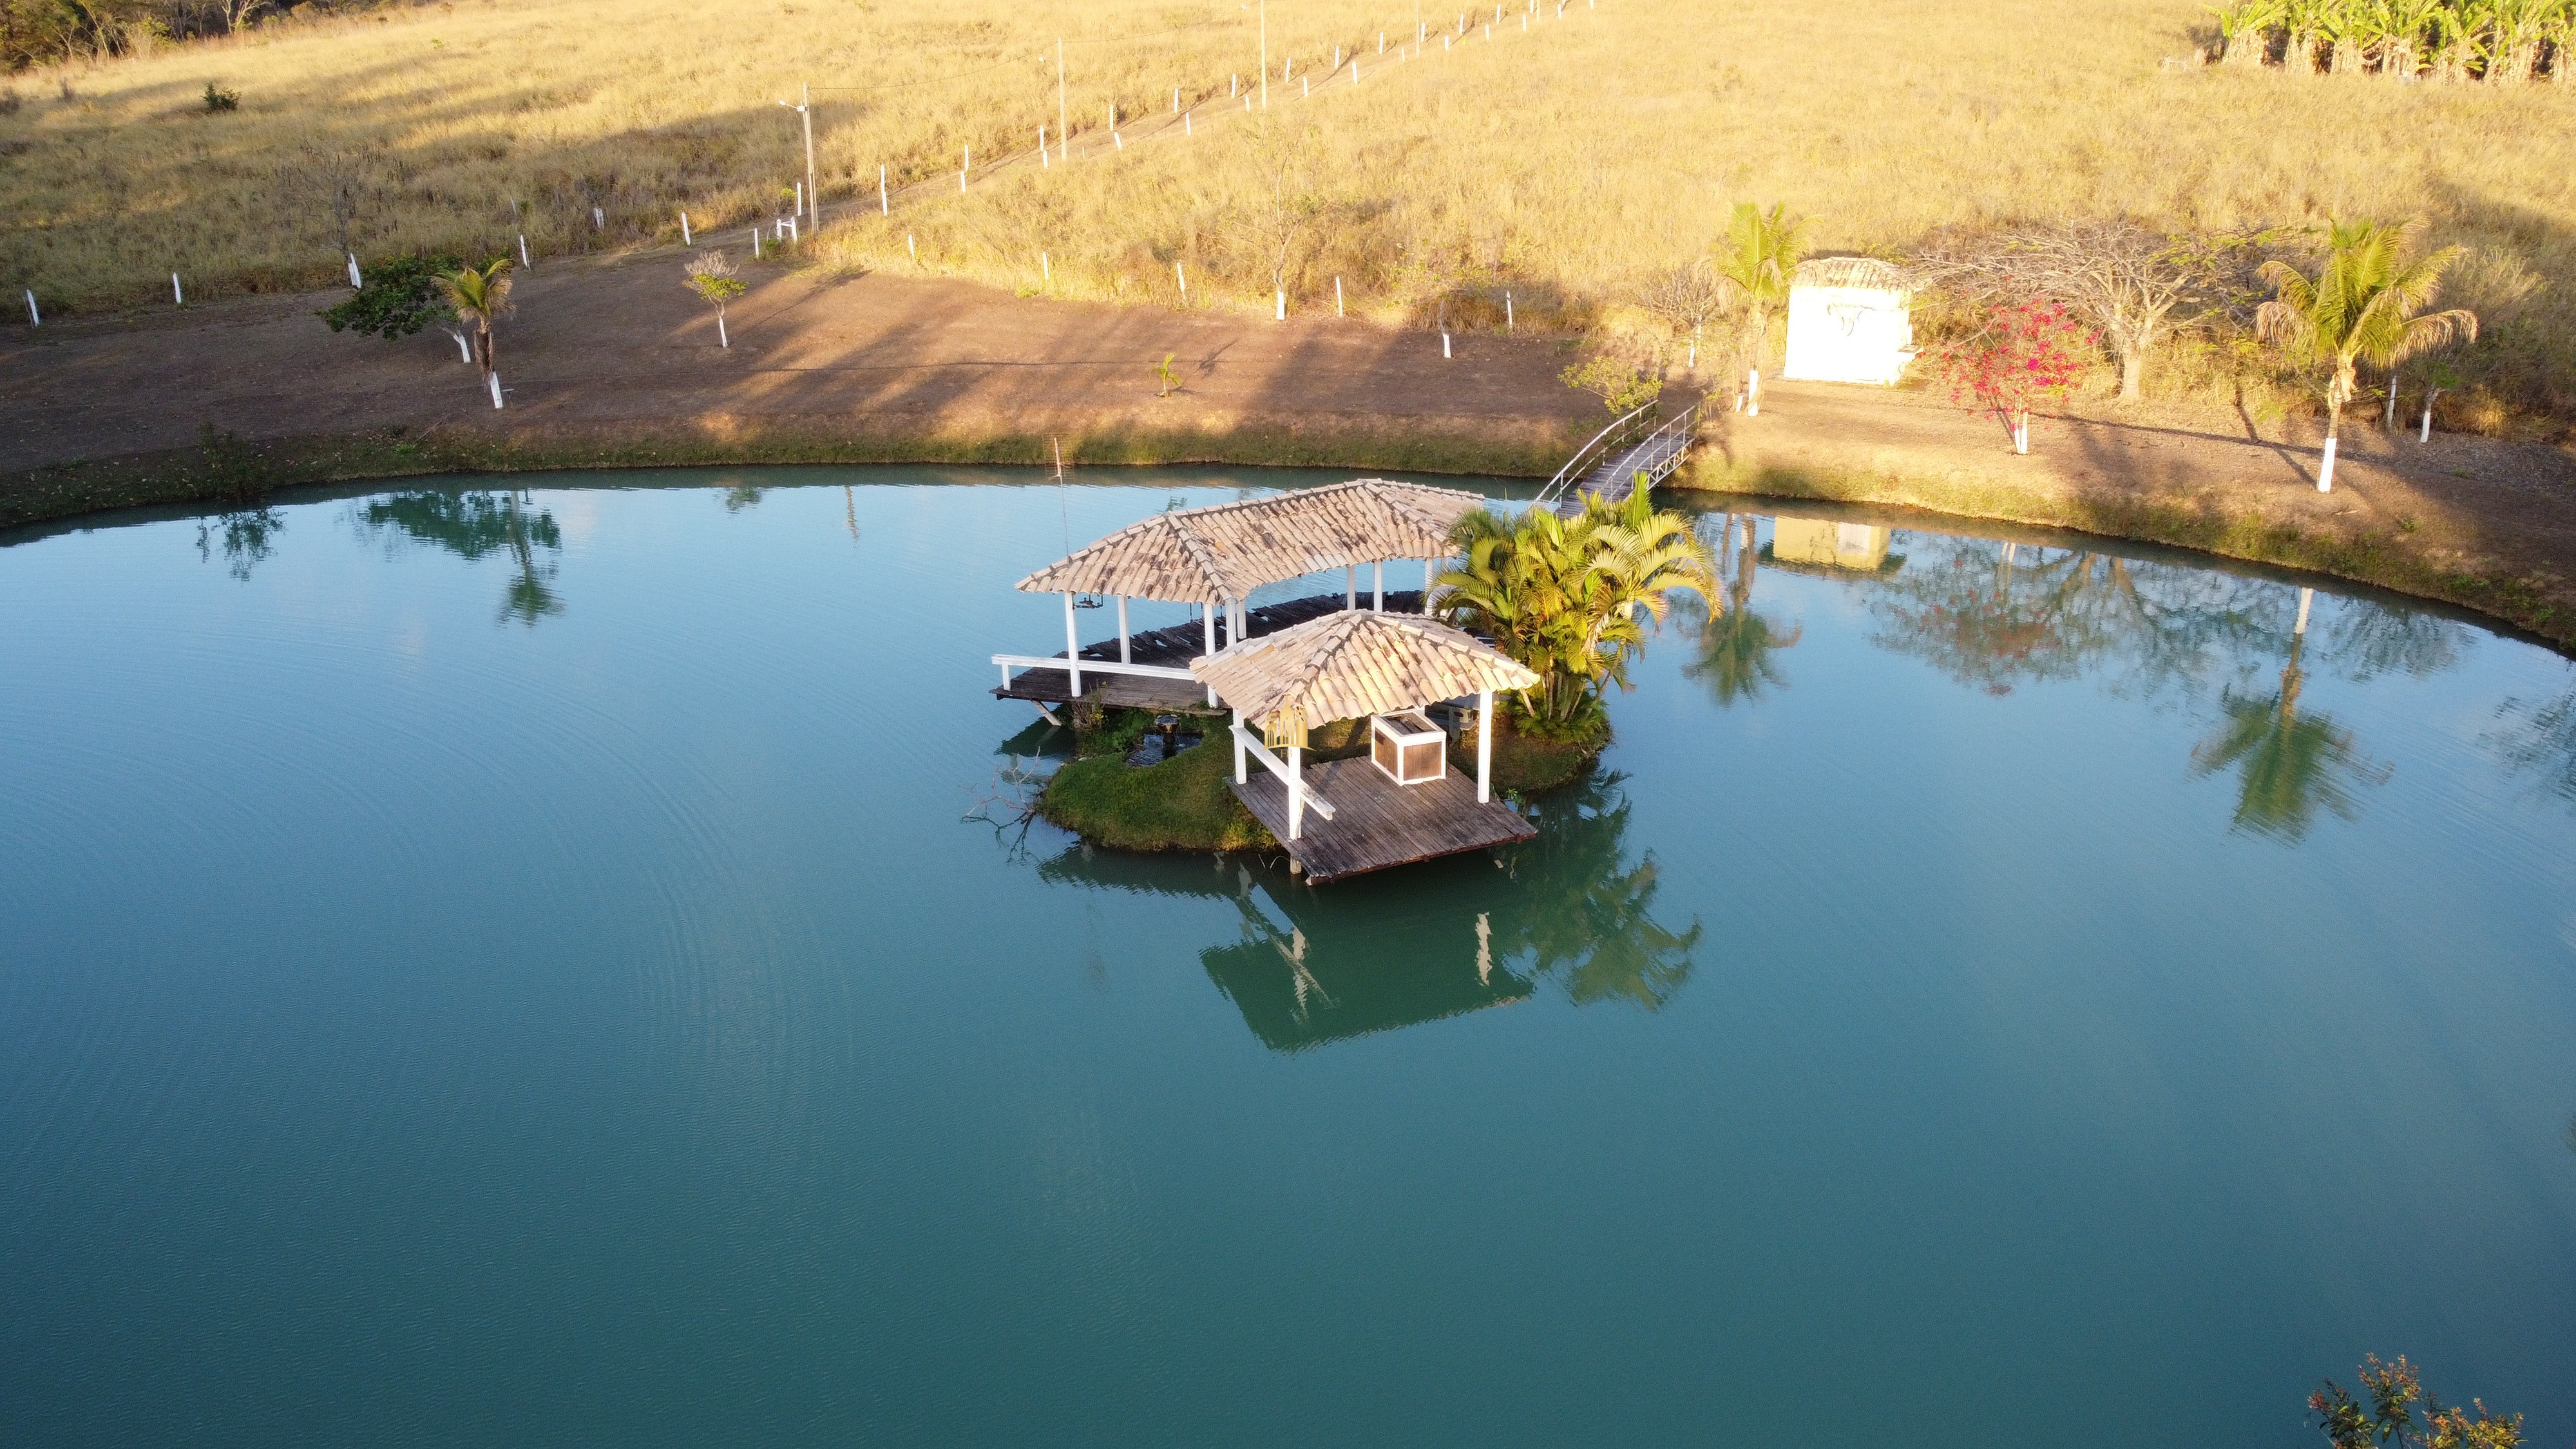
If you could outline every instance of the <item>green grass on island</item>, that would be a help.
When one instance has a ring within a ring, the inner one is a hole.
[[[1203,743],[1157,765],[1128,767],[1125,754],[1152,723],[1150,714],[1112,709],[1094,727],[1078,730],[1078,757],[1058,768],[1040,795],[1036,811],[1043,818],[1098,845],[1137,851],[1226,851],[1275,848],[1277,841],[1230,792],[1232,754],[1216,721]],[[1559,743],[1522,735],[1507,726],[1497,737],[1493,763],[1493,789],[1498,798],[1516,799],[1555,789],[1574,781],[1598,754],[1599,746]],[[1338,721],[1313,731],[1307,758],[1311,762],[1359,756],[1366,749],[1365,721]],[[1472,775],[1475,765],[1473,734],[1452,746],[1451,768]]]

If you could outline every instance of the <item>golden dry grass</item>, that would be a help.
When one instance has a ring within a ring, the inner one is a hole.
[[[817,250],[842,265],[929,269],[1057,293],[1181,304],[1171,263],[1188,268],[1191,306],[1269,306],[1279,195],[1305,219],[1288,286],[1293,307],[1330,306],[1336,275],[1354,312],[1419,321],[1443,302],[1468,325],[1496,323],[1506,288],[1524,326],[1590,325],[1639,278],[1706,248],[1734,200],[1782,201],[1813,218],[1819,247],[1893,251],[1941,223],[2121,213],[2206,225],[2307,224],[2335,215],[2427,216],[2437,237],[2474,248],[2452,296],[2488,317],[2477,370],[2522,406],[2576,411],[2576,87],[2401,85],[2378,78],[2160,64],[2193,53],[2204,14],[2192,0],[1837,0],[1716,6],[1703,0],[1580,0],[1522,30],[1516,5],[1496,29],[1403,61],[1374,49],[1411,34],[1412,7],[1366,0],[1272,0],[1270,53],[1319,78],[1335,44],[1360,52],[1361,84],[1342,72],[1309,100],[1275,76],[1266,113],[1226,100],[1229,75],[1254,71],[1253,12],[1234,5],[894,0],[859,6],[660,0],[462,0],[316,24],[15,83],[26,104],[0,118],[0,283],[84,308],[149,301],[177,266],[204,292],[326,283],[337,267],[328,208],[293,172],[332,152],[366,157],[360,255],[411,246],[500,250],[519,198],[540,252],[673,239],[681,205],[706,229],[770,215],[801,165],[793,117],[773,104],[809,78],[817,89],[817,133],[828,200],[872,202],[879,163],[923,184],[887,218],[838,219]],[[1054,41],[1063,34],[1077,154],[1069,166],[1035,166],[1035,127],[1055,122]],[[210,78],[242,94],[239,113],[205,115],[195,99]],[[2164,385],[2220,378],[2231,360],[2205,351]],[[953,188],[958,152],[973,145],[980,163],[964,194]],[[1191,138],[1170,125],[1174,86],[1194,113]],[[1112,101],[1128,116],[1122,151],[1105,134]],[[589,234],[593,197],[610,212],[611,235]]]

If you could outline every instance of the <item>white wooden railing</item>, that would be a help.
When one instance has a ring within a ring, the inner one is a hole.
[[[1187,668],[1147,665],[1088,659],[1069,661],[1063,656],[1038,657],[996,653],[990,660],[1001,668],[1003,687],[1009,687],[1012,668],[1069,671],[1075,675],[1092,673],[1125,675],[1196,682],[1196,677]]]
[[[1238,721],[1230,726],[1232,737],[1239,751],[1258,759],[1263,766],[1280,777],[1287,788],[1292,825],[1292,838],[1295,833],[1294,823],[1302,802],[1327,821],[1335,819],[1334,810],[1327,799],[1303,783],[1300,771],[1294,771],[1267,748],[1259,736],[1252,734]]]

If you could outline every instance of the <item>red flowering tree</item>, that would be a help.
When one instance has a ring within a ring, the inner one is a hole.
[[[2066,393],[2095,349],[2095,337],[2061,304],[2044,300],[1994,308],[1975,337],[1936,349],[1933,358],[1938,376],[1949,385],[1953,404],[1994,417],[2007,428],[2017,453],[2027,453],[2030,411],[2037,402]]]

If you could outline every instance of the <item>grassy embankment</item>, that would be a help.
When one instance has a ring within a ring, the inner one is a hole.
[[[272,28],[232,41],[18,79],[24,103],[0,116],[0,279],[70,309],[150,305],[178,268],[201,294],[326,285],[340,268],[331,196],[348,181],[361,256],[415,245],[497,253],[523,228],[542,255],[674,240],[682,206],[705,231],[771,215],[802,164],[795,119],[773,103],[809,80],[817,91],[816,144],[828,199],[873,201],[879,164],[926,185],[889,220],[863,213],[835,223],[812,251],[840,264],[937,271],[1060,295],[1181,304],[1173,263],[1189,270],[1189,306],[1267,307],[1282,254],[1291,307],[1330,306],[1336,276],[1354,310],[1404,324],[1497,325],[1509,289],[1520,328],[1590,328],[1646,274],[1698,254],[1734,199],[1778,200],[1814,218],[1820,247],[1899,250],[1940,224],[2129,213],[2163,224],[2305,224],[2336,214],[2428,215],[2438,238],[2474,248],[2450,295],[2488,319],[2453,418],[2501,427],[2507,410],[2576,417],[2576,87],[2425,85],[2244,67],[2161,68],[2208,38],[2194,0],[1821,0],[1796,11],[1671,0],[1583,0],[1522,30],[1520,6],[1408,61],[1376,53],[1412,29],[1412,8],[1373,0],[1272,6],[1270,110],[1247,118],[1226,92],[1256,69],[1253,17],[1234,6],[1061,0],[711,10],[673,0],[462,0]],[[2233,334],[2185,339],[2149,370],[2149,395],[2227,401],[2250,378],[2257,408],[2297,405]],[[1056,122],[1055,41],[1064,38],[1073,164],[1034,166],[1035,128]],[[195,99],[209,79],[241,94],[240,111],[208,115]],[[1340,46],[1363,67],[1300,99]],[[1170,122],[1175,87],[1198,123],[1187,139]],[[982,159],[963,195],[952,182],[967,147]],[[1112,105],[1126,119],[1123,151],[1107,135]]]
[[[1110,710],[1097,727],[1082,732],[1078,758],[1061,765],[1042,792],[1037,806],[1042,817],[1097,844],[1131,851],[1275,849],[1277,842],[1228,790],[1233,757],[1219,728],[1199,745],[1153,767],[1129,768],[1124,754],[1151,721],[1147,714]],[[1493,775],[1497,795],[1516,799],[1554,789],[1574,780],[1594,757],[1592,753],[1525,738],[1506,730],[1497,737]],[[1310,761],[1355,757],[1366,750],[1365,721],[1341,721],[1318,728],[1311,736]],[[1451,768],[1473,772],[1472,736],[1466,750],[1452,750]]]
[[[2576,599],[2567,574],[2540,575],[2438,555],[2412,534],[2322,527],[2267,515],[2257,506],[2204,499],[2162,499],[2070,488],[2046,473],[2028,469],[1919,468],[1897,471],[1823,453],[1795,463],[1771,461],[1736,467],[1711,450],[1675,478],[1675,486],[1771,498],[1807,498],[1918,509],[1943,514],[2143,540],[2254,562],[2335,576],[2474,610],[2576,651]]]

